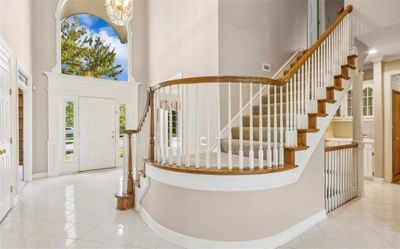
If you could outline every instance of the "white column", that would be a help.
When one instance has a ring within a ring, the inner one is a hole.
[[[354,157],[354,163],[357,163],[358,185],[358,196],[364,196],[363,187],[363,181],[364,177],[363,166],[363,146],[364,148],[363,139],[363,133],[362,110],[362,104],[363,76],[363,72],[361,72],[356,75],[357,79],[353,84],[352,96],[353,112],[353,123],[352,121],[353,129],[353,141],[359,144],[357,149],[357,153]]]
[[[383,89],[383,81],[382,56],[373,60],[373,79],[374,83],[373,90],[373,99],[374,127],[374,145],[375,149],[374,164],[374,177],[379,178],[384,178],[384,126]]]

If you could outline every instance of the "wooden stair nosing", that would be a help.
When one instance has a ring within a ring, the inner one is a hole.
[[[328,116],[328,114],[324,113],[308,113],[308,116],[311,117],[311,116],[324,117]]]
[[[348,80],[352,77],[349,77],[349,76],[342,74],[338,75],[334,75],[334,79],[342,78]]]
[[[332,86],[328,86],[327,89],[328,90],[342,91],[345,89],[342,87]]]

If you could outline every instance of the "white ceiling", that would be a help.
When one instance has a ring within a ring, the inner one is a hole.
[[[105,1],[103,0],[69,0],[64,4],[62,19],[63,19],[76,14],[89,14],[97,16],[103,19],[109,23],[116,31],[122,43],[127,43],[127,28],[124,26],[119,26],[112,24],[108,17],[104,7]]]
[[[375,48],[378,52],[377,54],[367,56],[367,63],[377,57],[382,57],[388,59],[396,57],[400,57],[400,23],[379,29],[366,33],[357,36],[358,39],[370,48]]]

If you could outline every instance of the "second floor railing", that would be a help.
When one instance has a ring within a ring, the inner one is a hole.
[[[357,143],[352,143],[350,144],[335,146],[325,148],[325,202],[326,210],[329,212],[346,203],[358,195],[358,191],[359,181],[357,149],[358,145]]]

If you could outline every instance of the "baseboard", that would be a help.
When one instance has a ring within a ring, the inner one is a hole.
[[[373,180],[374,182],[384,184],[385,183],[385,179],[383,178],[373,177]]]
[[[32,179],[34,180],[43,178],[47,178],[48,177],[48,173],[44,172],[46,173],[35,173],[32,175]]]
[[[276,235],[258,240],[244,241],[216,241],[201,239],[185,235],[171,230],[163,226],[153,219],[147,211],[141,206],[139,208],[139,214],[148,226],[157,234],[164,239],[185,248],[220,248],[218,249],[227,248],[275,248],[283,245],[306,231],[326,218],[326,211],[324,210],[317,213],[297,224]]]

